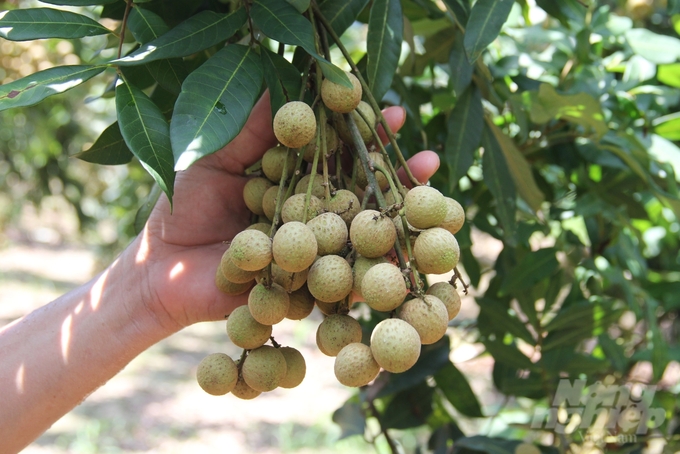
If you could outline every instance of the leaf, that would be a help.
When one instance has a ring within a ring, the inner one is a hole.
[[[657,72],[656,76],[658,81],[672,87],[680,88],[680,63],[673,63],[675,64],[661,65],[657,66]]]
[[[497,340],[493,341],[488,340],[484,342],[486,349],[493,357],[496,362],[500,362],[517,369],[522,369],[535,370],[536,366],[519,350],[514,342],[509,345]]]
[[[680,56],[680,39],[670,36],[657,34],[649,30],[641,28],[627,30],[624,35],[633,52],[656,64],[665,64],[674,63]]]
[[[159,108],[139,89],[126,83],[121,83],[116,89],[116,105],[118,120],[123,138],[128,147],[165,193],[172,204],[173,187],[175,174],[173,170],[173,157],[170,143],[169,128],[168,124]]]
[[[295,7],[298,12],[302,14],[303,13],[309,8],[310,4],[310,0],[286,0],[288,3]]]
[[[444,2],[447,6],[452,11],[455,16],[457,20],[461,25],[465,28],[468,20],[469,12],[469,0],[444,0]]]
[[[350,399],[343,404],[344,405],[333,412],[332,421],[339,425],[342,431],[339,439],[347,438],[347,437],[355,435],[365,435],[366,420],[360,403],[354,401]]]
[[[493,438],[480,435],[476,435],[476,436],[461,438],[456,441],[456,449],[466,449],[475,452],[490,454],[515,454],[515,448],[522,442],[519,440],[508,440],[497,438]]]
[[[476,298],[480,308],[480,317],[487,317],[487,321],[490,329],[493,328],[495,333],[501,336],[506,333],[510,334],[525,341],[531,345],[535,345],[535,340],[524,324],[518,319],[508,312],[508,307],[499,301],[488,297]]]
[[[466,88],[471,84],[474,68],[468,60],[465,52],[464,43],[464,36],[462,32],[456,28],[453,44],[449,56],[450,82],[457,97],[461,96]]]
[[[471,9],[469,18],[467,23],[464,41],[464,46],[470,63],[475,62],[488,45],[495,40],[508,17],[514,3],[514,0],[478,0]]]
[[[139,7],[131,8],[128,19],[127,26],[134,37],[140,44],[145,44],[168,32],[169,28],[161,17],[150,11]]]
[[[5,15],[0,18],[0,36],[13,41],[21,41],[48,38],[63,38],[67,39],[106,34],[111,32],[107,28],[90,18],[76,13],[48,8],[27,8],[7,11]]]
[[[557,269],[559,265],[556,256],[557,249],[550,247],[527,253],[505,276],[500,289],[502,294],[512,293],[516,293],[530,288],[538,282],[554,273]]]
[[[399,0],[375,0],[371,6],[367,37],[367,71],[369,87],[375,99],[380,101],[390,87],[398,66],[403,36],[403,21],[401,7]]]
[[[251,17],[256,26],[266,35],[270,38],[283,43],[302,47],[307,53],[315,58],[321,67],[324,76],[334,82],[352,88],[351,83],[343,71],[319,55],[316,51],[311,23],[304,17],[298,13],[296,9],[286,2],[278,0],[255,0],[250,11]]]
[[[57,5],[80,6],[84,6],[103,5],[113,3],[119,0],[40,0],[44,3],[52,4]]]
[[[436,385],[443,393],[447,399],[458,411],[467,416],[472,417],[484,417],[480,405],[465,376],[457,369],[453,363],[449,362],[446,366],[439,371],[434,377]]]
[[[666,139],[675,141],[680,140],[680,113],[676,112],[671,114],[660,117],[654,119],[652,123],[654,127],[654,132],[660,136]]]
[[[125,164],[131,161],[134,156],[127,146],[122,136],[118,122],[114,122],[101,133],[99,137],[89,149],[72,156],[74,157],[92,163],[107,165],[114,165]]]
[[[260,59],[252,48],[233,44],[220,50],[187,77],[175,105],[170,130],[176,170],[184,170],[199,158],[217,151],[232,140],[242,129],[259,94],[263,78],[263,73]]]
[[[404,429],[421,426],[426,423],[433,410],[432,405],[433,401],[434,389],[427,385],[424,381],[417,386],[401,392],[397,394],[390,401],[386,407],[382,415],[382,425],[387,428]]]
[[[134,228],[135,234],[139,235],[145,227],[146,223],[162,192],[158,184],[154,184],[151,189],[146,201],[142,204],[135,215],[134,224]]]
[[[449,117],[447,124],[447,135],[445,145],[446,162],[449,169],[449,192],[453,191],[461,177],[465,175],[473,162],[475,151],[479,148],[484,122],[484,116],[481,93],[475,86],[470,86],[459,97]]]
[[[6,84],[0,85],[0,111],[16,107],[30,106],[37,103],[50,96],[64,92],[77,86],[105,70],[107,66],[101,65],[97,66],[81,65],[74,66],[60,66],[37,72],[31,75]]]
[[[520,195],[535,212],[539,211],[542,203],[545,199],[544,195],[538,187],[534,178],[531,167],[524,156],[516,147],[512,139],[505,134],[492,122],[488,121],[487,123],[497,140],[508,164],[508,168]]]
[[[504,231],[504,236],[507,242],[512,246],[515,242],[514,237],[517,225],[515,217],[516,211],[516,188],[513,180],[508,170],[508,165],[501,149],[492,132],[486,127],[482,134],[482,144],[484,151],[482,163],[484,180],[496,201],[496,211],[498,219]]]
[[[365,7],[369,0],[347,0],[343,1],[331,0],[325,0],[319,4],[319,8],[323,16],[328,20],[336,34],[340,37],[353,22],[354,22]]]
[[[264,73],[264,77],[270,94],[270,101],[273,118],[278,110],[286,103],[292,101],[296,101],[299,99],[302,82],[302,78],[300,73],[297,68],[281,56],[263,47],[261,49],[261,56]]]
[[[504,394],[511,396],[515,396],[528,397],[533,399],[537,399],[545,396],[546,388],[543,379],[544,377],[531,371],[527,376],[522,375],[522,377],[518,376],[518,372],[516,366],[509,366],[504,363],[499,362],[495,362],[493,368],[492,375],[495,386]]]
[[[230,14],[221,14],[210,11],[203,11],[191,17],[166,33],[153,40],[146,43],[132,53],[120,59],[112,61],[118,65],[137,65],[163,59],[185,57],[215,45],[231,37],[245,22],[248,15],[243,7]]]
[[[544,342],[542,347],[542,351],[547,351],[561,346],[577,344],[583,340],[600,335],[614,322],[620,317],[622,309],[613,310],[609,305],[604,305],[597,303],[583,302],[572,305],[565,309],[561,310],[558,314],[544,329],[549,333]]]
[[[180,93],[182,84],[188,75],[189,72],[183,60],[178,58],[174,59],[151,61],[147,66],[147,70],[156,82],[172,94],[176,95]]]

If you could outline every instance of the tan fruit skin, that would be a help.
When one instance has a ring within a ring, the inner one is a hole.
[[[230,249],[230,253],[231,259],[235,265],[244,270],[249,271],[257,271],[267,266],[272,261],[271,241],[267,235],[257,230],[244,230],[236,235],[231,242]]]
[[[284,202],[281,213],[281,216],[284,223],[290,222],[292,221],[303,222],[305,210],[305,202],[306,194],[294,194]],[[316,197],[312,195],[309,202],[305,222],[315,218],[322,209],[322,202]]]
[[[360,103],[362,95],[362,89],[361,84],[357,78],[353,74],[345,72],[354,87],[350,88],[334,83],[327,79],[324,79],[321,86],[321,96],[324,103],[331,111],[342,113],[348,113],[355,109]]]
[[[262,157],[262,170],[269,181],[273,182],[270,184],[277,184],[280,182],[283,172],[284,165],[286,166],[287,176],[288,178],[292,176],[295,170],[296,158],[295,154],[291,152],[285,147],[278,145],[267,150]]]
[[[351,343],[344,347],[337,355],[334,365],[334,372],[336,377],[341,384],[352,387],[359,387],[364,386],[374,380],[380,370],[380,367],[373,357],[370,347],[360,343]]]
[[[455,200],[449,197],[445,197],[447,208],[447,213],[443,222],[438,226],[447,230],[451,233],[454,234],[458,233],[464,224],[465,220],[465,213],[461,205]]]
[[[222,353],[216,353],[206,356],[199,364],[197,370],[197,380],[202,389],[209,394],[214,395],[223,395],[228,393],[234,389],[238,378],[238,370],[236,365],[232,359],[227,355]]]
[[[308,288],[314,297],[318,300],[328,303],[336,302],[346,297],[351,291],[353,284],[351,267],[344,258],[336,255],[327,255],[316,260],[310,269],[307,282]]]
[[[261,391],[255,390],[249,386],[247,384],[240,376],[234,388],[231,392],[237,398],[245,400],[249,400],[253,399],[261,394]]]
[[[298,101],[292,101],[283,105],[277,112],[273,121],[273,129],[276,137],[280,143],[287,147],[294,148],[299,148],[309,144],[314,137],[317,129],[316,119],[313,110],[306,103]]]
[[[295,291],[290,294],[290,304],[288,313],[286,314],[286,318],[293,320],[301,320],[310,315],[314,308],[314,299],[305,284],[301,289]]]
[[[219,267],[226,279],[231,282],[237,284],[244,284],[250,282],[257,277],[259,271],[245,271],[235,265],[231,259],[231,253],[229,248],[223,255]]]
[[[326,148],[326,156],[329,156],[336,151],[339,146],[339,139],[336,130],[331,125],[327,124],[325,125],[326,131],[325,130]],[[317,137],[315,133],[315,136],[309,144],[304,147],[303,152],[304,153],[303,158],[306,162],[313,163],[314,158],[317,148]],[[319,156],[319,163],[325,157],[321,154]]]
[[[426,295],[422,298],[416,298],[408,301],[403,304],[398,311],[398,316],[415,328],[419,335],[421,344],[426,345],[435,343],[445,335],[448,323],[448,314],[444,305],[439,299],[432,295]]]
[[[384,255],[392,248],[397,237],[396,229],[390,217],[381,216],[379,212],[374,210],[364,210],[355,217],[350,227],[350,238],[353,246],[357,252],[359,254],[369,258],[376,258]]]
[[[265,344],[269,339],[272,333],[272,329],[271,325],[263,325],[253,318],[247,305],[234,309],[227,320],[226,329],[229,338],[234,345],[244,349],[252,349],[257,348]]]
[[[306,373],[306,363],[303,356],[298,350],[291,347],[282,347],[278,349],[283,355],[286,362],[287,372],[283,380],[279,383],[279,387],[290,389],[290,388],[294,388],[301,384],[305,377]]]
[[[373,128],[375,128],[376,122],[376,117],[372,108],[368,103],[361,101],[357,107],[350,113],[358,129],[363,142],[367,144],[371,143],[374,139],[374,137],[370,127],[358,112],[359,111],[367,118]],[[334,123],[336,127],[338,135],[343,142],[348,143],[353,143],[353,139],[347,124],[342,115],[338,113],[334,113],[333,116]]]
[[[362,295],[362,288],[361,283],[367,271],[372,267],[380,263],[387,263],[387,259],[383,256],[375,258],[367,258],[359,255],[356,259],[353,268],[353,278],[354,282],[353,286],[353,290],[360,298]]]
[[[458,263],[460,255],[460,249],[457,241],[451,233],[441,228],[436,227],[423,231],[418,237],[415,242],[414,249],[414,257],[419,271],[428,274],[443,274],[452,270]]]
[[[325,318],[319,326],[317,330],[316,342],[321,352],[329,356],[336,356],[342,348],[348,344],[361,341],[362,335],[362,330],[360,325],[352,316],[338,314],[334,314]]]
[[[361,287],[365,302],[373,309],[378,311],[387,312],[394,310],[401,305],[408,292],[403,275],[398,267],[390,263],[382,263],[374,266],[367,271],[362,281]]]
[[[280,285],[273,283],[268,290],[264,285],[260,284],[256,285],[251,291],[248,298],[248,307],[251,314],[256,321],[265,325],[273,325],[283,320],[288,312],[289,306],[289,298],[288,294]]]
[[[368,180],[363,165],[358,160],[355,165],[358,165],[356,182],[358,188],[365,189],[368,184]],[[381,154],[377,152],[369,152],[368,154],[371,162],[383,168],[387,169],[387,166]],[[382,172],[376,170],[374,173],[377,182],[381,190],[384,191],[389,187],[389,182]]]
[[[322,200],[325,196],[325,188],[323,184],[323,176],[315,173],[314,178],[314,182],[312,185],[312,195]],[[304,175],[297,184],[295,188],[295,194],[306,194],[311,175]]]
[[[275,215],[278,194],[279,190],[279,186],[275,185],[267,190],[263,198],[262,204],[265,215],[272,222]],[[285,186],[283,190],[284,198],[287,189]]]
[[[286,362],[283,354],[273,347],[265,345],[251,351],[245,359],[242,370],[242,375],[247,385],[258,391],[267,392],[275,389],[284,378],[287,372]]]
[[[215,284],[218,289],[222,292],[228,295],[234,296],[242,294],[248,291],[253,285],[255,281],[254,280],[246,283],[240,284],[235,283],[228,281],[224,275],[219,267],[216,270],[215,280]]]
[[[444,221],[447,213],[447,207],[444,196],[437,189],[427,186],[417,186],[409,191],[406,196],[404,202],[405,213],[407,219],[410,224],[419,229],[426,229],[438,226]]]
[[[384,369],[390,372],[397,373],[403,372],[411,368],[416,362],[420,355],[420,338],[417,331],[405,321],[398,319],[392,318],[381,321],[374,329],[371,336],[371,351],[377,363]]]
[[[341,216],[341,217],[349,227],[352,221],[361,210],[361,204],[357,196],[353,192],[343,189],[335,192],[337,193],[326,203],[326,209]]]
[[[243,194],[244,201],[249,210],[258,215],[264,215],[264,211],[262,205],[262,201],[264,194],[273,184],[272,182],[265,178],[259,177],[249,179],[244,187]]]
[[[318,248],[314,234],[304,223],[293,221],[282,225],[276,233],[273,240],[272,249],[274,259],[279,267],[286,271],[293,272],[299,272],[309,267],[313,262],[317,255]]]
[[[346,245],[348,238],[348,229],[343,219],[339,215],[329,212],[320,215],[308,221],[307,225],[313,232],[317,241],[318,250],[317,254],[321,256],[335,254],[339,254]]]
[[[429,287],[426,294],[435,296],[441,300],[446,307],[449,321],[456,317],[460,311],[461,307],[461,298],[457,290],[450,284],[446,282],[438,282]]]

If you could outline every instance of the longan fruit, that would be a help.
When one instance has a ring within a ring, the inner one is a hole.
[[[233,390],[238,379],[238,370],[236,364],[228,355],[221,353],[214,353],[205,357],[199,364],[197,370],[197,379],[198,383],[203,390],[209,394],[214,395],[223,395],[228,393]]]
[[[314,113],[310,106],[303,102],[299,101],[292,101],[283,105],[277,112],[273,121],[273,128],[276,139],[285,146],[292,148],[299,148],[309,144],[316,134],[317,125]]]
[[[332,111],[342,113],[348,113],[354,110],[360,103],[362,95],[362,89],[361,84],[357,77],[351,73],[345,72],[352,85],[352,89],[333,82],[328,79],[324,79],[321,86],[321,96],[326,107]]]

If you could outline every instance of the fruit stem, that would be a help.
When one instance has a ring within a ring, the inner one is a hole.
[[[270,335],[270,340],[274,348],[280,348],[281,346],[281,344],[277,343],[272,335],[271,337]]]
[[[286,158],[284,161],[281,178],[280,177],[279,187],[277,195],[277,201],[276,205],[275,212],[272,222],[272,226],[270,230],[270,238],[274,238],[273,237],[276,231],[276,227],[280,219],[282,206],[284,201],[284,193],[285,183],[287,179],[288,165],[288,153],[290,153],[290,148],[286,146],[287,154]]]
[[[395,184],[393,179],[389,173],[387,169],[386,169],[380,165],[373,162],[372,166],[376,171],[380,171],[384,175],[388,182],[396,203],[400,203],[398,201],[401,196]],[[381,208],[387,209],[387,203],[386,206]]]
[[[386,440],[392,454],[397,454],[400,452],[396,444],[389,434],[386,427],[384,425],[381,416],[376,407],[373,400],[369,400],[368,403],[371,413],[376,419],[379,424],[380,429]]]
[[[244,349],[243,350],[237,365],[238,375],[240,376],[244,361],[248,353],[248,350]]]
[[[317,18],[323,25],[327,32],[333,39],[362,85],[363,92],[368,100],[376,115],[383,127],[387,136],[394,149],[398,160],[404,169],[407,176],[412,183],[416,186],[422,185],[413,175],[397,143],[396,138],[389,127],[376,100],[373,96],[367,84],[358,68],[352,59],[351,56],[330,24],[320,11],[317,4],[311,3]]]
[[[410,232],[407,221],[405,215],[403,208],[399,213],[402,223],[402,227],[404,231],[404,237],[412,273],[413,273],[415,281],[416,287],[416,294],[421,293],[423,288],[423,284],[420,278],[416,263],[414,259],[411,244],[410,236]]]
[[[337,149],[335,152],[336,169],[337,189],[341,189],[345,186],[342,177],[342,171],[341,158],[340,154],[341,150]]]
[[[450,284],[455,288],[457,288],[456,281],[457,280],[459,280],[463,287],[463,291],[465,295],[468,295],[468,292],[469,286],[462,278],[457,266],[455,267],[454,268],[454,274],[450,280]]]

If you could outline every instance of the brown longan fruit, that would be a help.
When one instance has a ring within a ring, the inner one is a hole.
[[[290,302],[288,293],[278,284],[273,283],[268,287],[262,284],[257,284],[251,291],[248,298],[248,307],[251,314],[255,320],[264,325],[273,325],[283,320],[288,312]]]
[[[305,204],[306,194],[294,194],[284,202],[281,212],[281,217],[284,223],[293,221],[306,222],[316,217],[322,209],[322,203],[318,198],[313,195],[310,198],[306,211],[306,218],[305,215]]]
[[[370,346],[373,356],[378,364],[384,369],[390,372],[397,373],[403,372],[411,368],[416,362],[420,355],[421,344],[419,335],[415,328],[403,320],[394,318],[384,320],[377,324],[372,333]]]
[[[325,188],[323,176],[319,174],[315,174],[314,179],[312,185],[312,192],[311,194],[321,200],[325,197]],[[309,182],[311,179],[311,173],[302,177],[296,185],[295,190],[295,194],[306,194]]]
[[[369,258],[358,255],[353,266],[353,291],[359,296],[363,296],[361,283],[367,271],[375,265],[382,263],[388,263],[386,258],[382,256],[374,258]]]
[[[268,189],[265,193],[262,203],[264,213],[267,218],[271,221],[273,221],[276,211],[276,207],[278,200],[279,186],[275,185]],[[286,199],[285,196],[287,189],[288,188],[284,187],[283,192],[284,203]]]
[[[394,310],[401,305],[408,292],[403,275],[398,267],[390,263],[381,263],[372,267],[366,272],[361,284],[362,294],[366,303],[373,309],[378,311],[387,312]]]
[[[306,363],[304,357],[297,349],[290,347],[282,347],[278,349],[283,355],[286,363],[287,369],[285,377],[280,381],[279,386],[280,387],[289,389],[297,387],[303,380],[306,374]]]
[[[222,257],[219,268],[227,280],[233,283],[240,284],[248,283],[254,280],[260,271],[246,271],[236,266],[231,259],[231,249],[227,249]]]
[[[239,376],[238,380],[234,388],[231,392],[234,396],[240,399],[246,400],[250,400],[255,398],[261,394],[261,391],[258,391],[250,387],[244,380],[242,376]]]
[[[352,277],[352,269],[345,259],[336,255],[329,255],[318,258],[311,266],[308,274],[307,283],[308,288],[312,295],[318,300],[329,303],[339,301],[345,298],[351,292],[353,284]]]
[[[223,395],[228,393],[233,390],[238,379],[238,370],[236,364],[228,355],[221,353],[214,353],[205,357],[199,364],[197,370],[197,379],[198,383],[203,390],[209,394],[214,395]]]
[[[246,283],[234,283],[228,280],[227,279],[222,272],[219,265],[216,270],[215,279],[215,284],[218,289],[222,292],[228,295],[234,296],[242,294],[248,291],[253,285],[255,281],[250,281]]]
[[[265,193],[273,184],[270,180],[260,177],[256,177],[248,180],[245,185],[243,191],[243,198],[245,203],[249,210],[258,215],[265,215],[262,205],[263,198]]]
[[[270,391],[276,388],[286,376],[287,370],[286,360],[282,353],[276,348],[265,345],[250,351],[248,355],[244,361],[241,373],[246,384],[257,391],[266,392]]]
[[[324,79],[321,86],[321,96],[324,103],[331,111],[342,113],[348,113],[354,110],[360,103],[362,95],[362,89],[361,84],[357,77],[351,73],[345,72],[352,85],[352,89],[333,82],[328,79]]]
[[[329,156],[337,150],[339,146],[339,139],[336,130],[331,125],[327,124],[325,126],[326,150],[326,155]],[[311,142],[304,147],[302,151],[304,153],[303,158],[306,162],[313,163],[314,158],[317,148],[317,138],[318,130]],[[320,154],[317,162],[324,162],[321,160],[325,159],[325,155]]]
[[[290,301],[290,305],[286,318],[293,320],[302,320],[311,314],[315,305],[315,301],[314,298],[308,290],[306,284],[301,288],[293,292],[289,295]]]
[[[342,348],[348,344],[356,342],[361,342],[362,336],[362,331],[360,323],[349,315],[333,314],[326,317],[318,327],[316,335],[316,342],[318,347],[321,352],[328,356],[336,356]]]
[[[257,348],[265,344],[269,339],[272,333],[272,326],[268,325],[262,324],[253,318],[247,305],[234,309],[227,319],[226,330],[229,338],[234,345],[244,349],[252,349]]]
[[[435,297],[439,298],[446,307],[449,321],[456,317],[461,308],[461,298],[457,290],[452,285],[447,282],[437,282],[428,288],[426,294],[435,296]]]
[[[278,145],[267,150],[262,157],[262,171],[273,184],[278,184],[280,181],[283,174],[284,164],[286,167],[286,178],[290,178],[293,174],[295,170],[296,158],[294,153],[289,151],[286,147],[278,146]]]
[[[419,335],[421,344],[433,344],[443,337],[446,332],[448,323],[448,314],[445,306],[439,299],[432,295],[425,295],[424,297],[412,299],[406,302],[399,308],[398,313],[399,318],[405,321],[415,328]]]
[[[380,367],[373,357],[370,347],[361,343],[350,343],[343,348],[338,354],[335,360],[334,367],[334,372],[336,377],[341,384],[352,387],[359,387],[364,386],[373,381],[380,371]]]
[[[326,212],[308,221],[307,226],[311,229],[315,236],[318,248],[317,254],[323,256],[333,254],[339,254],[346,245],[348,238],[348,229],[346,224],[340,216],[331,212]]]
[[[273,121],[273,128],[275,136],[284,146],[292,148],[299,148],[309,144],[315,135],[317,127],[316,119],[313,111],[310,106],[303,102],[299,101],[292,101],[283,105],[277,112]]]
[[[269,236],[257,230],[252,229],[250,230],[245,230],[237,234],[232,240],[230,246],[230,257],[235,266],[247,271],[257,271],[268,265],[272,259],[272,243]]]
[[[413,252],[418,271],[429,274],[443,274],[452,270],[458,263],[460,255],[460,249],[457,241],[453,235],[448,231],[438,227],[424,230],[415,241]]]
[[[439,227],[443,228],[454,234],[458,233],[462,227],[465,221],[465,213],[463,207],[455,200],[449,197],[445,197],[447,209],[446,215]]]
[[[314,233],[305,224],[296,221],[292,221],[282,225],[276,233],[273,239],[272,248],[273,256],[276,264],[284,270],[290,272],[300,272],[310,267],[316,258],[318,249],[316,239]]]
[[[339,215],[345,222],[349,227],[352,221],[361,210],[361,204],[355,193],[345,189],[341,189],[336,192],[326,204],[326,209]]]
[[[410,189],[405,198],[404,203],[405,214],[407,219],[410,224],[419,229],[426,229],[438,226],[444,221],[447,213],[447,205],[444,196],[435,188],[428,186],[419,186]]]
[[[396,230],[391,218],[381,215],[377,210],[365,210],[356,215],[351,224],[350,229],[350,238],[353,246],[357,253],[368,258],[375,258],[385,255],[393,246],[397,237]]]

